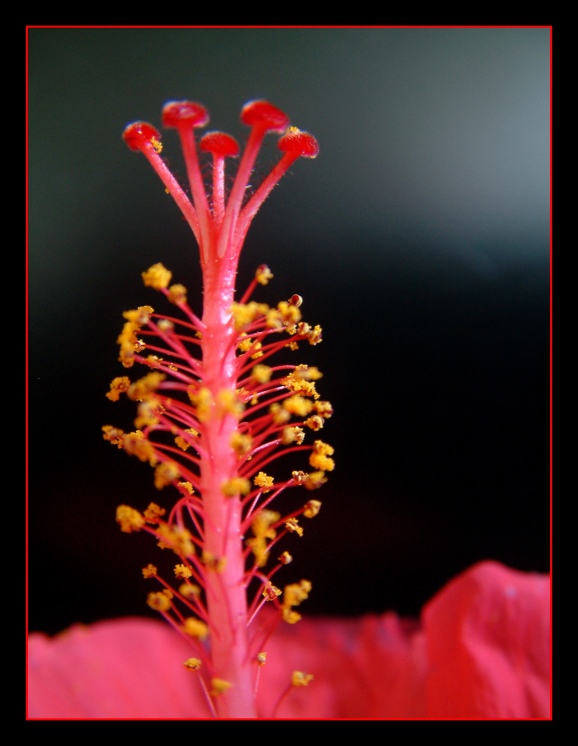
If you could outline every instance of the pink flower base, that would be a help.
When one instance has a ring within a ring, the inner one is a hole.
[[[304,619],[296,625],[281,625],[267,644],[267,663],[262,667],[257,705],[262,718],[271,717],[278,697],[295,669],[315,675],[308,688],[293,687],[277,709],[276,718],[299,719],[476,719],[551,718],[550,576],[513,571],[495,562],[481,562],[451,581],[425,606],[419,623],[403,621],[392,612],[355,619]],[[210,717],[195,674],[181,665],[190,655],[189,644],[164,623],[138,617],[98,622],[89,626],[76,625],[52,639],[41,633],[30,634],[28,652],[28,719],[182,719]]]

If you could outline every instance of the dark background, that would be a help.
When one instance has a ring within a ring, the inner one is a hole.
[[[190,231],[145,159],[127,149],[120,136],[127,122],[142,118],[160,127],[160,111],[166,100],[187,98],[203,102],[211,113],[211,128],[224,129],[243,141],[247,131],[239,122],[240,107],[251,98],[267,98],[318,139],[321,150],[317,161],[297,161],[254,220],[241,261],[239,288],[243,288],[259,263],[268,263],[276,277],[258,298],[271,303],[300,292],[305,320],[324,326],[324,344],[300,349],[294,361],[316,365],[326,374],[317,387],[336,409],[322,436],[336,447],[337,470],[320,493],[323,510],[287,548],[296,556],[285,582],[307,576],[314,585],[304,613],[349,615],[390,609],[412,617],[450,578],[479,560],[494,559],[523,571],[549,570],[549,276],[550,30],[546,28],[347,28],[343,29],[29,28],[29,140],[29,628],[53,633],[71,624],[129,614],[149,615],[140,568],[159,555],[149,536],[121,534],[113,517],[117,503],[143,507],[157,498],[150,469],[101,440],[103,423],[131,428],[130,412],[104,398],[110,379],[125,372],[116,359],[123,310],[144,304],[158,305],[158,295],[142,286],[140,272],[161,260],[188,289],[191,303],[200,312],[200,275],[197,250]],[[165,152],[180,179],[185,174],[174,133],[165,133]],[[255,176],[262,179],[276,156],[273,137]]]

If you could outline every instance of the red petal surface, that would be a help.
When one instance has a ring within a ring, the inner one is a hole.
[[[550,577],[514,571],[494,562],[482,562],[448,583],[423,609],[421,624],[401,620],[392,612],[355,619],[305,619],[295,625],[281,625],[266,645],[267,663],[262,667],[258,701],[261,717],[270,717],[280,693],[284,690],[293,669],[313,674],[315,678],[307,688],[292,688],[275,713],[280,718],[351,719],[445,719],[550,718]],[[191,654],[188,644],[163,622],[129,617],[86,626],[77,625],[53,638],[35,632],[29,637],[28,685],[28,719],[139,719],[204,718],[209,715],[194,674],[181,665]]]

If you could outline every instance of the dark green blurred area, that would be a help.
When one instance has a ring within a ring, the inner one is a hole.
[[[140,272],[161,260],[188,289],[190,302],[200,313],[201,291],[197,249],[185,221],[144,158],[128,150],[120,137],[127,122],[142,118],[159,127],[161,106],[169,99],[197,99],[211,111],[211,127],[246,138],[238,113],[247,99],[266,98],[289,114],[293,123],[317,136],[321,150],[316,161],[298,161],[265,204],[249,232],[238,278],[243,290],[259,263],[268,263],[276,278],[257,298],[272,303],[299,292],[305,320],[323,325],[324,344],[296,352],[295,361],[316,365],[326,374],[317,387],[336,409],[323,434],[336,448],[337,471],[318,496],[324,502],[320,515],[285,546],[295,557],[282,582],[308,577],[314,586],[304,614],[349,614],[390,609],[413,616],[448,579],[480,559],[495,559],[522,570],[546,572],[549,566],[549,272],[550,32],[547,28],[461,29],[85,29],[31,28],[29,32],[29,457],[29,608],[31,629],[55,632],[71,624],[127,614],[148,614],[140,568],[159,555],[151,538],[121,535],[113,516],[121,501],[141,508],[158,497],[150,469],[101,440],[102,424],[131,427],[130,412],[104,398],[111,378],[122,373],[115,344],[125,309],[159,300],[141,284]],[[175,133],[168,131],[164,153],[178,178],[186,180]],[[274,137],[259,161],[254,182],[264,177],[277,158]]]

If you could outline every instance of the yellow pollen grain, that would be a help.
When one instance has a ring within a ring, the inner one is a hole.
[[[114,378],[110,385],[110,391],[106,393],[107,398],[108,398],[112,401],[118,401],[121,394],[126,392],[131,384],[130,380],[127,376],[123,376]]]
[[[200,659],[196,658],[190,658],[183,662],[184,667],[185,667],[190,670],[199,670],[202,664]]]
[[[144,513],[144,517],[148,523],[158,523],[160,518],[166,513],[166,509],[162,508],[155,503],[151,502],[148,506]]]
[[[268,492],[272,489],[274,485],[274,481],[273,477],[269,476],[263,472],[259,472],[254,478],[254,482],[255,486],[260,487],[264,492]]]
[[[193,617],[189,617],[184,620],[182,628],[184,633],[196,639],[203,640],[208,636],[209,630],[207,624],[206,624],[200,620]]]
[[[153,265],[146,271],[142,273],[142,278],[145,286],[154,288],[158,290],[167,288],[172,277],[172,273],[167,269],[166,269],[162,263],[158,263]]]
[[[155,487],[159,490],[175,482],[180,477],[180,471],[178,465],[174,462],[163,462],[156,467],[154,474],[154,481]]]
[[[261,265],[256,269],[255,277],[258,283],[262,285],[267,285],[268,283],[274,276],[270,269],[267,265]]]
[[[193,575],[192,570],[182,563],[175,565],[174,569],[174,573],[177,578],[182,579],[188,579]]]
[[[309,500],[306,504],[304,509],[303,514],[306,518],[310,518],[315,517],[319,513],[322,503],[317,500]]]
[[[226,693],[232,686],[232,684],[226,680],[215,677],[211,678],[211,684],[210,695],[214,697],[220,696]]]
[[[122,532],[130,533],[141,530],[145,523],[145,518],[140,512],[126,505],[119,505],[116,510],[116,520],[119,524]]]
[[[168,297],[169,301],[175,304],[186,304],[187,300],[187,289],[184,285],[180,284],[174,284],[169,287],[168,293]]]
[[[221,492],[227,497],[232,497],[240,495],[247,495],[251,489],[251,485],[248,479],[236,477],[224,482],[221,486]]]
[[[158,571],[156,567],[152,564],[149,563],[146,567],[142,568],[142,572],[143,578],[148,579],[156,576]]]
[[[299,526],[298,522],[296,518],[289,518],[285,524],[285,528],[292,533],[297,533],[297,535],[301,537],[303,534],[303,527]]]
[[[294,671],[292,674],[291,681],[292,685],[296,687],[307,687],[314,678],[313,674],[309,674],[299,671]]]
[[[166,589],[159,592],[152,592],[147,595],[147,605],[155,611],[166,612],[170,610],[171,606],[171,599],[173,594]]]

